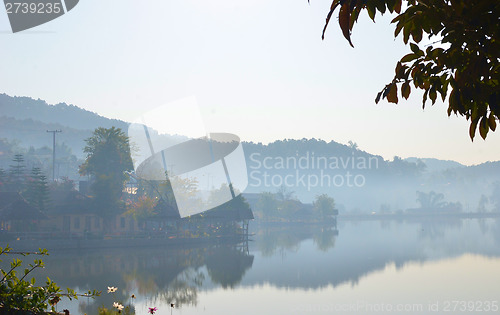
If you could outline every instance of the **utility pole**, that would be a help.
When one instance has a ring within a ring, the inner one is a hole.
[[[56,137],[56,133],[59,133],[63,131],[61,130],[47,130],[47,133],[52,133],[53,135],[53,169],[52,176],[54,182],[55,180],[55,159],[56,155],[55,153]]]

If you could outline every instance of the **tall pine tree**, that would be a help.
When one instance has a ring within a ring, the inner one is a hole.
[[[24,189],[25,179],[25,162],[24,158],[22,154],[16,154],[13,159],[14,164],[10,166],[9,172],[8,189],[9,191],[13,191],[20,192]]]
[[[47,178],[40,168],[34,167],[31,172],[27,185],[26,191],[24,195],[28,202],[32,205],[38,208],[40,211],[45,212],[47,209],[50,201],[49,188]]]

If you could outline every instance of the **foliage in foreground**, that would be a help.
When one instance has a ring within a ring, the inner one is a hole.
[[[64,296],[70,300],[79,298],[77,296],[94,297],[101,294],[97,290],[89,291],[83,294],[79,294],[68,287],[65,292],[54,282],[48,277],[44,285],[36,286],[36,278],[28,279],[28,275],[36,269],[45,267],[42,259],[34,259],[33,263],[28,264],[28,267],[21,271],[22,265],[22,260],[14,257],[8,270],[0,269],[1,274],[0,287],[0,313],[14,313],[19,311],[30,312],[35,314],[56,313],[55,307]],[[47,250],[41,249],[37,252],[13,252],[11,248],[8,246],[4,248],[0,247],[0,256],[3,255],[13,254],[22,256],[33,255],[48,255]],[[50,308],[50,312],[46,311]]]
[[[344,36],[352,47],[351,31],[361,12],[365,10],[374,22],[377,11],[381,14],[388,12],[398,14],[391,22],[395,24],[395,37],[402,33],[404,43],[410,45],[411,51],[397,63],[393,80],[380,91],[375,100],[377,104],[381,98],[386,98],[389,102],[398,103],[398,94],[400,89],[401,96],[407,100],[411,92],[410,82],[417,89],[424,90],[423,103],[424,108],[428,97],[434,104],[439,95],[443,101],[448,97],[448,116],[452,113],[463,116],[470,121],[469,135],[473,141],[477,129],[484,140],[489,130],[495,131],[500,114],[500,0],[333,0],[323,30],[323,37],[334,11],[339,8],[338,19],[340,27]],[[421,41],[425,35],[438,46],[422,45]]]

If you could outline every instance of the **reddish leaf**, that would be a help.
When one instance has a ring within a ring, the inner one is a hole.
[[[404,63],[417,59],[419,56],[418,55],[413,53],[410,53],[406,55],[401,59],[402,64],[403,63]]]
[[[429,92],[429,96],[432,101],[432,104],[436,104],[435,103],[437,97],[437,93],[435,88],[434,86],[430,88]]]
[[[474,140],[476,129],[478,121],[479,120],[472,120],[471,123],[469,130],[469,134],[472,141]]]
[[[340,3],[340,0],[333,0],[332,4],[331,5],[330,10],[327,16],[325,24],[323,29],[322,36],[322,40],[324,40],[325,33],[330,20],[332,15],[336,8]]]
[[[491,130],[494,131],[496,130],[496,122],[495,117],[494,115],[490,113],[489,119],[488,120],[488,124]]]
[[[394,11],[399,14],[401,12],[402,0],[397,0],[394,7]]]
[[[409,39],[410,33],[412,29],[413,25],[414,24],[410,21],[411,22],[406,23],[403,28],[403,40],[405,44],[407,44]]]
[[[389,90],[387,94],[387,98],[388,102],[397,104],[398,103],[397,88],[396,84],[394,83],[388,87]]]
[[[401,92],[402,96],[407,100],[411,92],[411,88],[409,83],[411,82],[407,81],[405,82],[404,82],[401,88]]]
[[[422,108],[423,109],[425,109],[425,104],[427,100],[429,90],[428,89],[426,90],[425,91],[423,95]]]
[[[352,47],[354,47],[351,41],[350,36],[350,18],[349,3],[347,2],[341,6],[339,14],[339,24],[341,28],[342,32],[344,36],[348,41]]]
[[[486,116],[483,116],[480,123],[479,128],[480,134],[483,139],[486,139],[487,134],[489,130],[488,121],[486,118]]]

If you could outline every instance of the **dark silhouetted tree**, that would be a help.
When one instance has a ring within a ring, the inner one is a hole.
[[[262,213],[263,219],[267,220],[277,215],[278,207],[279,203],[277,199],[275,194],[268,192],[264,192],[260,194],[259,199],[256,205],[256,209],[257,211]]]
[[[39,167],[33,168],[29,177],[28,178],[28,182],[26,186],[26,192],[23,194],[29,203],[38,208],[42,212],[47,210],[48,205],[50,201],[49,188],[47,177],[43,173]]]
[[[91,137],[85,140],[86,144],[84,152],[87,156],[85,161],[80,167],[80,174],[85,175],[91,175],[93,182],[91,187],[97,211],[104,217],[111,215],[123,210],[120,201],[124,184],[128,177],[126,172],[133,170],[133,165],[130,153],[129,140],[128,136],[119,128],[112,127],[108,129],[104,128],[96,128]]]
[[[321,195],[316,196],[315,200],[313,203],[314,209],[320,219],[324,220],[331,216],[335,214],[335,204],[334,199],[329,196],[325,194],[321,194]]]
[[[420,204],[420,208],[424,209],[428,209],[443,208],[446,204],[446,202],[444,202],[444,195],[441,193],[437,193],[433,191],[431,191],[428,193],[417,191],[417,199],[416,201]]]
[[[7,190],[8,182],[8,176],[6,171],[2,168],[0,168],[0,191],[5,191]]]
[[[13,191],[21,192],[24,188],[25,178],[25,162],[24,158],[22,154],[16,154],[13,159],[14,164],[10,165],[9,174],[8,186],[9,186],[8,190]]]

